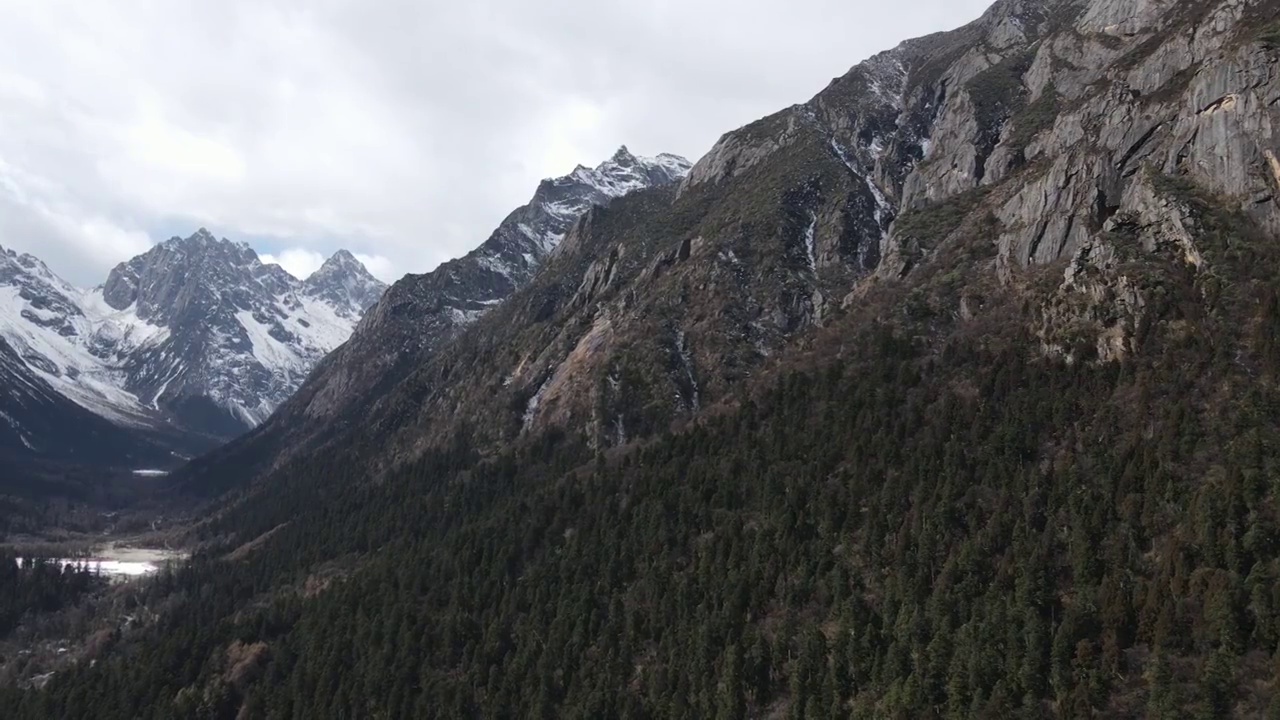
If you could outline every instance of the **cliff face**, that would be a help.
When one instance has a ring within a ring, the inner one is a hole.
[[[517,359],[509,382],[539,397],[525,423],[586,421],[598,443],[625,437],[625,411],[616,409],[621,366],[645,348],[657,361],[661,390],[646,392],[650,428],[722,395],[743,375],[842,308],[850,311],[877,283],[913,284],[915,275],[963,242],[978,241],[984,265],[1007,289],[1029,270],[1062,262],[1062,284],[1053,293],[1028,299],[1038,308],[1036,324],[1045,353],[1071,354],[1085,332],[1103,360],[1129,353],[1147,298],[1119,268],[1115,237],[1132,234],[1147,254],[1170,250],[1200,273],[1213,273],[1197,247],[1197,221],[1181,188],[1191,187],[1271,232],[1278,228],[1275,116],[1277,51],[1270,33],[1278,4],[1232,0],[1216,3],[1117,0],[1030,2],[1000,2],[969,27],[904,43],[857,66],[811,100],[724,136],[694,167],[668,206],[652,211],[655,224],[640,244],[608,237],[605,222],[581,227],[575,248],[598,244],[562,284],[582,278],[582,289],[562,309],[557,340]],[[973,318],[982,303],[961,292],[953,307],[936,309]],[[584,349],[592,358],[613,357],[583,366]],[[626,340],[629,326],[646,327]],[[695,403],[691,378],[700,380]]]
[[[688,171],[689,162],[667,153],[653,158],[638,158],[623,146],[609,159],[595,168],[578,167],[567,176],[542,181],[530,202],[513,211],[484,243],[466,256],[448,262],[428,274],[409,276],[393,286],[381,303],[375,304],[349,343],[325,363],[286,411],[305,415],[309,422],[318,422],[333,418],[380,384],[387,384],[404,374],[395,368],[423,361],[477,319],[529,283],[575,222],[592,207],[603,206],[628,193],[675,183]]]
[[[1007,285],[1020,270],[1067,260],[1070,266],[1057,297],[1045,301],[1045,349],[1065,353],[1064,341],[1051,330],[1087,317],[1115,315],[1107,326],[1094,328],[1098,351],[1110,358],[1129,350],[1144,301],[1116,269],[1115,230],[1135,231],[1147,252],[1172,246],[1199,272],[1212,273],[1195,244],[1195,223],[1183,197],[1163,179],[1178,178],[1272,233],[1279,229],[1280,209],[1275,200],[1280,171],[1273,126],[1277,101],[1276,2],[1192,2],[1132,0],[1010,2],[997,3],[978,21],[957,31],[909,41],[854,68],[810,101],[724,137],[694,168],[683,190],[732,178],[824,144],[868,192],[856,204],[840,198],[810,209],[818,218],[859,215],[860,260],[874,268],[874,280],[902,279],[948,247],[948,240],[978,234],[990,238],[1000,279]],[[816,223],[813,244],[819,266],[849,237],[849,224]],[[852,304],[867,288],[863,282],[844,301]],[[1062,317],[1065,305],[1078,317]]]
[[[971,193],[992,192],[985,204],[1002,223],[998,244],[1002,265],[1044,264],[1077,253],[1115,212],[1142,209],[1133,188],[1145,184],[1141,170],[1184,176],[1248,212],[1274,230],[1278,208],[1271,200],[1277,181],[1272,119],[1277,94],[1274,40],[1268,34],[1275,10],[1273,3],[1236,0],[1215,3],[1132,0],[999,2],[980,20],[958,31],[907,42],[854,68],[809,102],[727,136],[693,169],[685,187],[730,178],[797,146],[826,139],[835,157],[849,161],[850,171],[866,179],[887,206],[877,208],[884,218],[916,211]],[[881,276],[902,275],[926,248],[900,231],[883,240]],[[819,233],[819,245],[831,234]]]

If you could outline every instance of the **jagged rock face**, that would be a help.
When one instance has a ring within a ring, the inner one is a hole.
[[[1116,212],[1151,218],[1153,205],[1163,209],[1152,176],[1183,176],[1272,231],[1280,230],[1280,208],[1274,200],[1280,177],[1273,126],[1279,91],[1274,33],[1278,4],[1270,0],[1220,0],[1213,2],[1125,0],[1008,0],[996,4],[978,21],[957,31],[907,42],[854,68],[809,102],[726,136],[693,168],[685,187],[718,182],[757,166],[785,162],[801,148],[826,141],[856,179],[866,179],[877,201],[877,220],[910,215],[881,236],[875,278],[898,280],[945,247],[948,236],[971,234],[977,222],[993,238],[998,268],[1007,282],[1018,269],[1086,257],[1102,258],[1099,235]],[[818,226],[815,242],[819,258],[841,234],[839,226]],[[1128,313],[1138,302],[1119,308]]]
[[[683,178],[691,164],[682,158],[666,154],[651,158],[636,157],[623,146],[613,157],[593,169],[580,166],[567,176],[542,181],[530,202],[512,212],[483,244],[464,257],[445,263],[429,274],[408,276],[393,286],[367,314],[349,342],[322,363],[313,376],[260,434],[287,433],[295,439],[313,432],[331,433],[344,423],[358,423],[362,413],[353,410],[381,388],[391,386],[464,329],[530,282],[581,216],[592,207],[606,205],[617,198],[647,188],[671,185]]]
[[[146,425],[150,418],[137,400],[124,390],[125,373],[107,359],[115,353],[134,349],[159,333],[160,329],[143,324],[130,316],[112,311],[98,312],[99,307],[86,301],[85,293],[66,283],[35,257],[0,249],[0,335],[31,374],[42,379],[52,390],[93,412],[125,425]]]
[[[243,271],[257,261],[257,256],[247,244],[220,242],[204,229],[182,242],[166,242],[114,269],[103,287],[103,299],[112,308],[119,311],[134,307],[139,318],[157,325],[168,325],[172,321],[205,312],[219,301],[221,293],[228,293],[232,304],[243,305],[248,303],[255,289],[243,286]]]
[[[929,207],[967,193],[997,190],[988,206],[1003,224],[998,244],[1002,263],[1013,265],[1046,264],[1072,255],[1113,211],[1140,166],[1152,164],[1165,174],[1187,174],[1210,190],[1229,197],[1271,228],[1280,220],[1271,198],[1280,163],[1273,164],[1272,105],[1277,93],[1274,48],[1256,36],[1276,12],[1271,2],[1138,2],[1134,0],[999,2],[979,22],[955,32],[908,42],[857,67],[809,102],[725,137],[691,172],[685,186],[721,180],[793,150],[797,144],[827,137],[836,156],[849,160],[850,172],[874,184],[882,218]],[[880,268],[882,275],[901,275],[929,248],[913,246],[913,238],[886,236],[881,252],[889,261]]]
[[[28,305],[17,311],[23,319],[42,328],[49,329],[64,337],[78,335],[83,329],[83,315],[75,299],[76,291],[63,282],[38,259],[28,254],[21,255],[0,248],[0,287],[6,288],[10,302],[20,301]]]
[[[592,207],[606,205],[614,199],[637,190],[671,184],[683,178],[691,166],[685,159],[666,154],[651,158],[636,158],[624,146],[609,160],[592,169],[579,166],[570,175],[542,181],[530,202],[512,212],[482,245],[463,258],[447,262],[429,274],[407,277],[392,287],[382,302],[372,309],[355,338],[357,343],[378,344],[391,353],[430,347],[448,336],[447,328],[465,326],[528,282],[578,219]]]
[[[24,461],[37,457],[68,462],[149,466],[171,461],[171,449],[193,450],[208,444],[186,444],[164,433],[139,431],[148,422],[141,411],[133,412],[136,401],[118,387],[124,376],[105,367],[93,353],[100,345],[98,334],[105,328],[87,315],[81,304],[81,292],[60,279],[39,259],[0,248],[0,460],[10,481],[21,480]]]
[[[350,253],[339,252],[307,281],[297,281],[281,270],[264,266],[249,245],[217,239],[203,230],[190,238],[168,242],[116,269],[103,289],[105,303],[118,310],[133,308],[144,321],[170,329],[169,337],[128,358],[129,389],[151,404],[188,417],[191,424],[222,436],[233,436],[262,422],[300,386],[317,362],[347,339],[366,308],[373,304],[385,289]]]
[[[385,288],[351,254],[341,251],[304,283],[277,266],[264,266],[249,246],[220,240],[203,230],[186,239],[174,238],[115,268],[102,288],[83,292],[64,282],[35,257],[0,251],[0,334],[24,364],[54,392],[116,425],[141,431],[186,434],[194,439],[184,447],[204,449],[256,425],[289,396],[324,355],[346,340],[365,311]]]
[[[311,370],[327,354],[347,339],[361,316],[385,289],[350,253],[339,252],[307,281],[298,281],[277,267],[264,266],[249,245],[217,239],[204,230],[184,240],[172,240],[117,268],[103,289],[104,301],[117,311],[132,308],[145,322],[169,329],[168,338],[128,357],[129,389],[150,404],[187,417],[189,424],[221,436],[233,436],[260,423],[301,385]]]

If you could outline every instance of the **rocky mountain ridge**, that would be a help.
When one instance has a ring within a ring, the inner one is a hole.
[[[878,285],[920,284],[963,243],[980,237],[977,266],[1006,288],[1042,267],[1064,264],[1061,286],[1039,304],[1038,330],[1045,353],[1072,355],[1086,333],[1089,355],[1111,360],[1133,350],[1147,297],[1121,269],[1113,234],[1132,229],[1146,253],[1170,253],[1198,273],[1212,273],[1197,248],[1195,219],[1186,202],[1186,188],[1208,195],[1270,232],[1280,227],[1273,124],[1279,93],[1275,42],[1265,34],[1275,21],[1275,3],[1232,0],[1217,3],[1048,0],[998,2],[976,22],[960,30],[908,41],[855,67],[809,101],[726,135],[694,166],[667,207],[651,210],[647,237],[630,239],[602,221],[581,230],[582,259],[565,265],[560,283],[582,282],[579,292],[559,295],[553,336],[514,342],[512,329],[497,330],[500,346],[529,348],[512,360],[503,385],[530,399],[521,416],[523,430],[556,427],[586,429],[593,442],[608,446],[628,436],[614,430],[625,413],[601,414],[601,408],[626,406],[625,365],[646,347],[652,362],[644,406],[664,408],[646,426],[651,432],[719,397],[728,397],[735,382],[839,313],[850,312]],[[476,419],[502,410],[484,398],[493,379],[477,380],[477,394],[463,396],[455,379],[447,386],[423,373],[421,382]],[[985,300],[977,284],[928,311],[978,319]],[[415,435],[436,422],[428,409],[411,424]],[[704,213],[696,226],[671,223],[687,213]]]

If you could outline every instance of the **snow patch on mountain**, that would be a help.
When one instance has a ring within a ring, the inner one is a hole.
[[[301,367],[304,363],[296,346],[278,340],[271,335],[272,327],[261,324],[254,317],[253,313],[243,311],[236,314],[237,320],[247,333],[251,344],[251,355],[265,367],[287,372]]]
[[[115,310],[106,303],[101,288],[96,288],[81,295],[81,307],[93,326],[93,343],[105,348],[112,348],[119,354],[127,354],[145,345],[162,343],[170,336],[170,329],[145,321],[138,315],[136,303],[129,306],[123,310]]]
[[[57,392],[89,410],[121,424],[147,425],[147,413],[136,396],[125,389],[125,373],[94,354],[96,333],[94,319],[81,311],[74,314],[49,310],[51,304],[29,294],[29,287],[9,286],[0,288],[0,333],[30,370],[43,379]]]

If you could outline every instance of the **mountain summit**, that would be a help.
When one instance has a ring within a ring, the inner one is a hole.
[[[297,391],[325,356],[345,343],[359,324],[361,336],[342,356],[328,363],[303,396],[321,399],[306,411],[323,414],[324,403],[354,397],[353,386],[376,382],[394,365],[408,366],[417,353],[430,351],[528,282],[582,213],[635,190],[678,182],[692,165],[678,156],[637,157],[622,147],[608,162],[541,183],[531,203],[514,211],[479,249],[424,276],[410,276],[388,291],[350,251],[339,250],[305,281],[294,277],[277,265],[265,265],[249,245],[218,238],[203,227],[188,237],[173,237],[113,269],[102,287],[82,292],[59,278],[35,257],[4,251],[0,258],[0,322],[0,334],[25,367],[12,362],[14,383],[31,376],[49,384],[40,397],[62,397],[113,424],[145,431],[177,431],[182,452],[202,451],[257,426]],[[16,447],[57,447],[56,438],[42,436],[15,418],[11,423]]]
[[[339,251],[313,276],[302,282],[275,265],[264,265],[249,245],[220,239],[203,228],[186,238],[174,237],[113,269],[102,287],[82,292],[59,278],[36,258],[7,251],[0,254],[0,335],[29,369],[57,394],[118,425],[148,431],[176,432],[192,439],[183,449],[205,449],[256,425],[298,388],[316,362],[347,339],[362,315],[386,289],[347,251]],[[55,448],[55,437],[41,442],[31,431],[23,431],[29,445]]]
[[[358,259],[347,250],[339,250],[324,263],[321,267],[303,282],[305,296],[323,299],[344,316],[358,318],[378,301],[387,288],[386,284],[376,279]]]
[[[118,311],[134,308],[141,319],[168,330],[168,337],[125,360],[130,370],[127,388],[155,407],[174,413],[187,426],[228,438],[258,424],[295,391],[318,361],[348,338],[365,309],[386,289],[349,252],[338,252],[313,276],[304,282],[275,267],[264,266],[249,245],[216,238],[204,229],[185,239],[173,238],[114,270],[102,291],[105,302]]]

